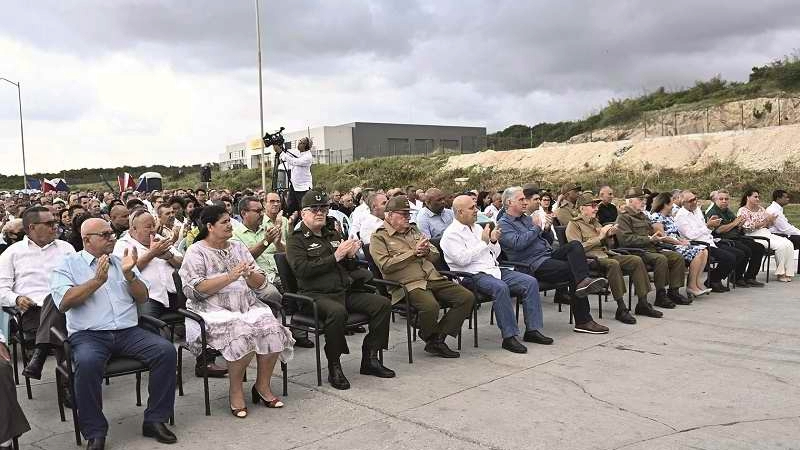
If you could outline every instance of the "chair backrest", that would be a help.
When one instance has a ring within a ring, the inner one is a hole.
[[[186,300],[187,300],[182,288],[182,280],[177,269],[172,274],[173,281],[176,289],[176,295],[175,293],[176,301],[176,305],[172,305],[176,308],[186,308]]]
[[[382,274],[378,268],[369,250],[370,246],[369,244],[364,244],[362,247],[365,258],[368,264],[370,270],[373,274],[374,278],[379,279],[383,279]]]
[[[560,245],[566,245],[567,243],[566,230],[566,226],[564,225],[556,225],[558,226],[554,226],[554,227],[558,241]]]
[[[449,266],[446,262],[444,257],[444,253],[440,245],[441,239],[430,239],[430,243],[434,245],[438,251],[440,255],[439,259],[434,263],[434,267],[438,270],[443,270],[448,271],[450,270]]]
[[[291,293],[297,293],[298,289],[297,281],[292,271],[285,253],[276,253],[273,255],[275,260],[279,278],[285,291]]]

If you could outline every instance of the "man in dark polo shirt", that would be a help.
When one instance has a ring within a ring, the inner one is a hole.
[[[761,282],[756,281],[756,276],[760,269],[765,252],[765,248],[756,241],[745,236],[741,228],[744,219],[738,216],[729,208],[730,196],[728,190],[718,190],[715,199],[715,204],[706,213],[706,219],[717,218],[720,224],[712,232],[713,236],[733,241],[735,248],[744,253],[744,259],[737,256],[736,279],[745,281],[749,286],[763,286]]]

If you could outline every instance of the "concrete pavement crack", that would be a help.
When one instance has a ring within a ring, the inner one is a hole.
[[[726,427],[741,424],[786,420],[796,419],[800,419],[800,416],[784,416],[786,417],[769,418],[742,420],[730,422],[702,425],[687,428],[664,434],[643,439],[616,447],[610,450],[618,450],[633,446],[641,443],[648,442],[658,439],[684,433],[715,427]]]
[[[580,383],[574,380],[553,373],[548,371],[543,372],[553,377],[570,383],[576,386],[592,399],[598,402],[644,419],[657,423],[674,431],[678,431],[677,429],[670,425],[652,417],[647,416],[615,404],[609,401],[596,396],[590,392]]]

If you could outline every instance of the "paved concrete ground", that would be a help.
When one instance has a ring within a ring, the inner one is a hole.
[[[488,308],[481,309],[479,349],[466,338],[460,360],[435,359],[423,354],[421,342],[414,343],[415,363],[408,365],[403,318],[391,327],[391,350],[385,354],[386,365],[398,371],[397,379],[385,380],[358,375],[359,354],[354,353],[344,360],[344,369],[354,388],[345,392],[316,386],[313,350],[299,349],[290,367],[290,386],[285,409],[251,408],[246,420],[234,419],[227,410],[227,380],[212,381],[212,417],[203,416],[202,384],[192,374],[192,363],[186,358],[187,395],[176,400],[176,428],[180,447],[204,448],[335,449],[549,449],[800,448],[800,277],[791,284],[772,282],[764,289],[739,289],[729,294],[705,296],[692,305],[666,311],[663,319],[639,318],[639,324],[630,326],[613,321],[614,304],[606,302],[603,322],[611,327],[610,335],[594,336],[573,333],[566,311],[559,313],[549,297],[544,297],[545,333],[555,338],[555,346],[529,345],[529,354],[514,355],[499,348],[499,329],[488,324]],[[48,361],[49,378],[34,386],[34,400],[26,400],[23,387],[17,391],[34,430],[21,437],[22,448],[76,449],[70,422],[59,422],[51,371],[53,362]],[[139,435],[143,408],[135,406],[134,377],[115,378],[103,393],[110,425],[109,448],[150,449],[162,446]],[[351,349],[360,349],[360,335],[350,338]],[[276,393],[281,389],[278,377],[272,381]],[[596,302],[593,298],[593,314],[597,317]]]

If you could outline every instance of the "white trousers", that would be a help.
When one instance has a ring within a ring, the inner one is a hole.
[[[786,238],[772,234],[766,228],[762,228],[747,234],[750,236],[759,236],[769,238],[769,246],[775,251],[776,267],[775,272],[776,276],[794,276],[797,270],[796,262],[794,258],[794,246],[790,240]],[[762,240],[755,240],[766,248],[768,243]]]

